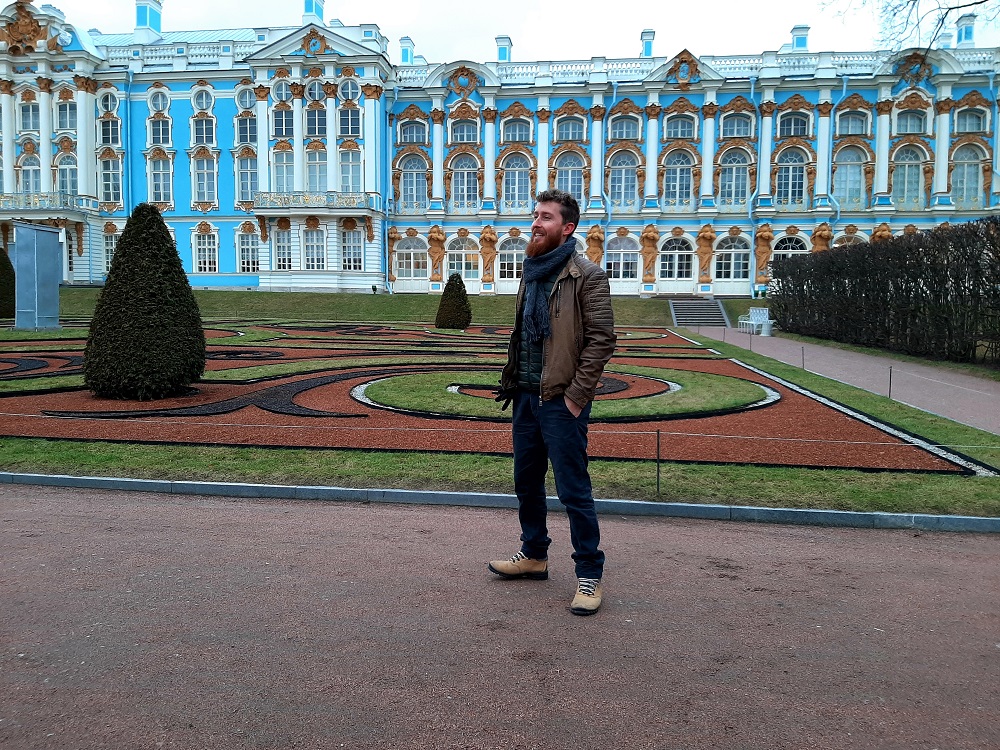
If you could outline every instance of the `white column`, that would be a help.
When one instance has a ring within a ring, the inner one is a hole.
[[[702,125],[702,167],[700,197],[700,207],[714,207],[715,203],[714,188],[714,167],[716,136],[716,118],[719,106],[714,102],[715,92],[710,90],[706,95],[706,99],[711,98],[712,102],[707,102],[702,109],[703,118]]]
[[[37,79],[40,89],[39,98],[40,124],[39,139],[39,153],[41,168],[41,193],[53,193],[52,164],[53,159],[52,148],[53,142],[51,80],[40,78]],[[43,90],[43,80],[47,82]]]
[[[3,164],[3,191],[7,193],[14,193],[16,189],[14,164],[16,155],[15,140],[15,125],[14,98],[12,94],[4,92],[0,97],[0,107],[2,107],[2,142]],[[83,166],[81,162],[81,189],[83,176]],[[80,123],[85,122],[84,118],[80,117]],[[81,92],[77,91],[78,99]]]
[[[432,208],[443,208],[444,200],[444,113],[441,102],[436,99],[431,113],[433,121],[432,132]]]
[[[492,97],[487,97],[486,106],[483,113],[484,121],[484,133],[483,137],[484,149],[484,165],[483,210],[496,210],[496,166],[497,150],[496,119],[498,115],[497,110],[492,107]]]
[[[97,157],[95,151],[96,134],[95,129],[95,95],[87,91],[88,81],[77,81],[78,87],[75,96],[77,107],[77,148],[79,191],[81,195],[93,197],[97,196]],[[3,124],[6,132],[6,118]]]
[[[766,101],[761,104],[762,117],[759,126],[759,139],[757,180],[758,200],[765,197],[770,197],[772,192],[771,183],[771,164],[773,149],[773,114],[775,105],[773,101]],[[765,201],[766,204],[770,205],[770,201]]]
[[[539,98],[537,145],[537,192],[542,192],[549,189],[548,177],[551,146],[550,125],[551,112],[548,108],[548,96],[543,96]]]
[[[655,207],[658,201],[657,195],[658,155],[660,114],[662,110],[658,103],[658,97],[655,92],[650,94],[646,110],[647,121],[646,126],[646,151],[645,156],[646,168],[644,192],[646,207]]]
[[[255,113],[257,124],[257,138],[256,143],[258,174],[258,191],[263,192],[270,192],[269,170],[270,156],[268,145],[270,130],[269,126],[267,102],[267,93],[264,93],[264,99],[258,98],[255,107]]]
[[[603,120],[607,110],[603,105],[603,97],[598,93],[594,98],[594,103],[590,111],[592,119],[591,128],[591,180],[590,199],[592,208],[598,208],[603,206],[602,191],[606,167],[604,163],[604,135]]]
[[[935,124],[935,148],[934,171],[932,195],[932,204],[952,205],[948,189],[948,174],[950,135],[950,113],[953,103],[950,99],[942,99],[937,102],[936,107],[937,114]],[[946,92],[943,96],[947,96]]]
[[[876,169],[874,189],[875,197],[874,203],[878,202],[877,196],[888,194],[889,158],[889,145],[891,125],[890,113],[893,104],[891,100],[877,102],[876,149]]]
[[[830,192],[829,177],[831,170],[832,151],[831,146],[831,124],[832,102],[821,102],[818,106],[819,112],[816,175],[815,193],[817,198],[821,198],[825,201]]]
[[[374,192],[378,190],[377,180],[379,160],[377,146],[381,141],[378,135],[379,113],[380,98],[382,94],[382,87],[372,86],[364,87],[365,99],[363,107],[363,122],[362,126],[363,142],[362,149],[363,171],[362,192]]]
[[[294,190],[302,193],[305,189],[305,153],[302,98],[297,95],[293,97],[293,139],[292,144],[294,157],[293,180]]]
[[[338,129],[335,89],[331,88],[327,92],[327,96],[325,100],[327,123],[327,188],[327,192],[340,192],[340,151],[337,146],[336,134]]]

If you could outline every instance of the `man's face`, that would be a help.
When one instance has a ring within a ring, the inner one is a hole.
[[[563,244],[576,228],[573,223],[563,223],[560,204],[553,202],[543,202],[537,204],[533,215],[534,219],[531,228],[531,238],[526,249],[527,257],[536,257],[544,254]]]

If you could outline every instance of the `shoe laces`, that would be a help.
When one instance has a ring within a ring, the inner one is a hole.
[[[601,584],[601,579],[585,578],[578,578],[578,592],[586,596],[592,597],[596,595],[596,588]]]
[[[521,551],[516,552],[510,559],[510,563],[515,564],[523,560],[530,559]]]

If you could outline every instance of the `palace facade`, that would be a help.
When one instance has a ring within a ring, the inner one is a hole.
[[[7,247],[14,219],[58,226],[65,249],[64,279],[69,284],[102,284],[130,210],[144,200],[160,207],[194,288],[434,293],[457,271],[472,294],[510,294],[516,290],[536,192],[556,186],[577,196],[583,210],[577,234],[579,249],[608,270],[613,293],[625,295],[750,295],[767,288],[769,262],[776,256],[808,252],[988,216],[999,204],[996,77],[1000,52],[974,45],[975,16],[959,19],[956,47],[896,52],[810,52],[806,27],[795,27],[782,50],[747,56],[652,56],[653,31],[643,32],[638,58],[515,63],[509,37],[497,37],[496,61],[427,64],[404,36],[400,64],[389,62],[388,42],[375,24],[350,27],[324,21],[322,0],[305,0],[301,27],[164,32],[159,0],[137,0],[134,32],[114,35],[76,29],[56,7],[11,3],[0,14],[0,232]]]

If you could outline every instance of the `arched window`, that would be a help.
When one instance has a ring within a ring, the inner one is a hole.
[[[20,182],[18,192],[25,193],[41,193],[41,166],[39,157],[36,155],[27,155],[21,160],[20,169]]]
[[[864,113],[858,112],[845,112],[840,115],[838,119],[838,135],[863,135],[867,134],[867,117]]]
[[[425,124],[421,122],[410,121],[402,124],[400,128],[400,143],[412,143],[423,144],[427,142],[426,133],[427,129]]]
[[[395,262],[396,266],[395,273],[398,279],[428,279],[428,257],[426,243],[420,237],[404,237],[395,244]]]
[[[809,252],[805,242],[802,238],[795,236],[786,236],[781,238],[775,243],[772,255],[772,261],[798,254],[803,254]]]
[[[629,236],[622,237],[616,236],[607,241],[606,252],[606,264],[608,279],[638,279],[639,263],[639,246],[637,241]]]
[[[474,211],[479,209],[478,161],[469,154],[457,156],[452,163],[452,206],[455,210],[464,211]]]
[[[452,125],[452,142],[457,143],[475,143],[478,139],[478,123],[470,120],[457,120]]]
[[[742,207],[746,205],[749,193],[749,158],[746,152],[740,149],[731,149],[723,154],[720,160],[719,201],[721,207]]]
[[[692,117],[685,115],[674,115],[668,117],[665,124],[665,136],[668,140],[677,139],[694,139],[695,122]]]
[[[556,141],[580,142],[584,141],[584,122],[580,118],[574,117],[563,117],[558,122],[556,129]]]
[[[833,177],[833,193],[842,210],[850,208],[856,209],[864,207],[866,200],[866,191],[863,173],[863,167],[865,160],[865,155],[860,149],[852,147],[844,147],[837,152],[835,159],[836,168]]]
[[[809,119],[806,114],[796,112],[788,113],[782,115],[779,122],[779,137],[799,137],[806,136],[808,131]]]
[[[306,153],[307,178],[306,183],[306,188],[308,192],[318,193],[327,191],[327,154],[325,150],[311,150]]]
[[[400,164],[401,174],[400,197],[400,209],[408,212],[426,209],[428,204],[427,191],[427,163],[419,156],[414,154],[404,158]]]
[[[569,152],[563,154],[558,157],[555,164],[556,172],[556,188],[569,193],[582,205],[585,201],[583,171],[584,173],[584,160],[578,153]]]
[[[917,149],[910,146],[904,146],[896,152],[893,162],[892,182],[893,180],[892,193],[893,202],[898,208],[912,209],[924,208],[924,199],[922,185],[922,153]]]
[[[775,203],[784,206],[800,206],[806,204],[805,185],[805,171],[806,157],[804,153],[796,149],[787,149],[782,151],[777,160],[778,168],[775,191]]]
[[[522,154],[515,153],[507,157],[503,163],[503,209],[512,212],[526,212],[531,205],[530,186],[530,163],[527,157]]]
[[[624,150],[611,157],[609,164],[609,174],[610,199],[613,205],[620,207],[634,205],[637,200],[638,182],[637,175],[638,159],[631,153]]]
[[[730,236],[725,237],[718,243],[715,255],[715,279],[720,280],[742,280],[749,279],[750,259],[750,244],[747,238],[741,235],[736,237]]]
[[[172,203],[172,171],[170,159],[162,158],[149,160],[149,191],[150,201],[156,203]]]
[[[689,209],[692,203],[692,174],[693,160],[687,152],[680,150],[675,150],[666,156],[664,177],[663,204],[665,210],[684,210]]]
[[[982,167],[983,154],[977,147],[970,145],[963,145],[956,150],[953,158],[954,166],[952,177],[952,199],[957,209],[978,209],[983,207],[983,190]]]
[[[498,269],[497,278],[501,280],[515,280],[521,278],[527,242],[523,237],[507,237],[498,246]]]
[[[238,179],[238,186],[239,190],[238,197],[238,202],[248,202],[254,200],[254,195],[258,190],[258,165],[256,155],[241,156],[237,161]]]
[[[294,191],[294,154],[290,151],[278,151],[273,154],[274,172],[274,190],[279,193],[285,193]]]
[[[340,151],[341,191],[347,193],[358,193],[362,192],[362,154],[360,150],[347,149]]]
[[[986,128],[985,124],[986,120],[985,114],[982,110],[976,109],[965,109],[958,113],[956,119],[956,132],[961,133],[975,133],[984,132]]]
[[[636,118],[629,116],[620,116],[612,119],[609,134],[611,140],[637,140],[639,137],[639,122]]]
[[[77,157],[73,154],[65,154],[59,158],[57,166],[57,188],[59,193],[74,195],[78,194],[78,164]]]
[[[530,141],[530,125],[526,120],[520,119],[506,121],[503,126],[502,137],[503,142],[513,142],[526,143]]]
[[[479,280],[480,276],[479,269],[479,248],[477,242],[470,237],[456,238],[449,244],[447,259],[448,263],[448,276],[457,272],[465,280]]]
[[[726,138],[735,137],[739,137],[746,138],[751,136],[752,129],[750,116],[745,114],[728,114],[723,118],[722,125],[722,137]]]
[[[924,112],[920,111],[906,111],[899,113],[897,119],[897,132],[900,134],[920,134],[925,132],[925,126],[926,116]]]
[[[688,240],[678,237],[672,237],[665,242],[660,251],[659,278],[666,280],[690,280],[694,278],[694,249]]]

